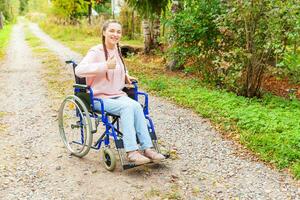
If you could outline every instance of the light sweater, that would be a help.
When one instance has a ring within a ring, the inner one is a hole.
[[[116,69],[108,69],[106,62],[104,50],[102,44],[100,44],[91,48],[86,55],[75,69],[75,73],[77,76],[82,78],[85,77],[87,85],[93,88],[94,96],[98,98],[111,98],[121,96],[126,96],[127,94],[121,90],[125,87],[125,71],[124,66],[116,48],[112,50],[107,49],[108,53],[108,57],[114,56],[116,60]]]

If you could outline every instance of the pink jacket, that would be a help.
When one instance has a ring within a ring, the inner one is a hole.
[[[116,59],[116,69],[109,69],[107,68],[103,45],[101,44],[91,48],[86,55],[75,69],[75,74],[79,77],[86,77],[87,85],[93,88],[94,96],[100,98],[109,98],[121,96],[125,96],[127,94],[121,90],[125,87],[125,71],[124,66],[120,57],[117,49],[111,50],[107,49],[108,51],[108,56],[110,57],[114,56]]]

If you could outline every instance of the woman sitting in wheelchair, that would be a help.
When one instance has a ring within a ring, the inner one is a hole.
[[[90,49],[87,54],[76,68],[75,72],[77,76],[86,78],[87,84],[94,90],[94,96],[102,99],[104,104],[104,111],[120,116],[121,123],[121,127],[123,131],[123,141],[128,161],[135,163],[137,165],[145,164],[151,161],[158,162],[166,158],[161,154],[156,152],[152,147],[153,145],[148,130],[147,125],[142,106],[136,101],[128,97],[126,93],[121,90],[125,87],[125,83],[130,83],[134,78],[128,75],[120,50],[119,43],[122,33],[122,28],[120,23],[113,20],[106,21],[102,28],[102,44],[96,46]],[[101,110],[101,106],[99,102],[95,100],[95,110]],[[138,151],[137,136],[138,138],[142,152]]]

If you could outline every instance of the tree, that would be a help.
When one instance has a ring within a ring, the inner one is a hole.
[[[142,21],[135,11],[130,7],[126,4],[122,6],[119,17],[119,20],[122,24],[122,34],[124,35],[129,39],[136,39],[136,35],[140,35],[141,34],[141,30]]]
[[[83,16],[87,16],[88,12],[88,3],[84,0],[52,0],[53,9],[53,13],[58,17],[68,21],[74,24],[77,23],[78,23],[78,19]]]
[[[170,55],[171,59],[168,62],[166,66],[167,68],[168,69],[172,71],[176,69],[178,69],[182,66],[178,66],[178,54],[176,54],[175,51],[171,57]],[[182,4],[183,2],[179,0],[172,0],[172,2],[171,11],[172,15],[176,15],[178,12],[182,10]],[[173,36],[169,37],[169,44],[171,48],[174,44],[175,39],[176,35],[171,33],[173,33],[174,32],[169,33]]]
[[[5,20],[6,20],[10,22],[15,20],[17,15],[18,15],[19,4],[19,0],[0,0],[0,11],[2,11]]]
[[[294,64],[295,71],[297,67],[300,75],[299,63],[296,60],[297,57],[293,55],[286,56],[287,53],[297,53],[300,37],[300,6],[297,0],[254,0],[242,1],[231,0],[227,1],[219,0],[185,0],[183,9],[167,19],[167,23],[170,29],[169,34],[172,46],[168,51],[168,59],[172,61],[169,65],[169,68],[183,69],[186,73],[191,72],[200,72],[203,78],[212,83],[240,94],[249,97],[260,96],[262,82],[266,68],[271,65],[277,67],[277,63],[283,60],[291,60],[281,64],[288,65]]]
[[[215,75],[213,61],[218,54],[219,48],[217,42],[218,37],[220,36],[217,25],[214,21],[216,17],[220,14],[221,9],[220,4],[220,0],[194,0],[196,1],[182,2],[174,1],[172,7],[172,15],[168,16],[168,22],[167,24],[170,30],[168,36],[171,46],[168,50],[168,68],[172,70],[179,69],[184,69],[186,72],[191,71],[201,71],[204,77],[209,80],[214,79]]]
[[[27,2],[27,6],[25,3],[24,8],[24,10],[27,12],[36,12],[47,13],[49,11],[50,5],[50,0],[19,0],[22,1]],[[21,8],[20,9],[21,11]]]
[[[4,17],[1,11],[0,14],[0,30],[3,29],[4,23]]]
[[[93,1],[91,0],[85,0],[88,4],[88,22],[91,26],[91,19],[92,11]]]
[[[143,23],[142,21],[143,26],[144,38],[144,51],[147,55],[149,53],[151,49],[153,49],[157,47],[159,43],[160,29],[160,18],[162,13],[166,11],[167,6],[169,2],[169,0],[126,0],[127,4],[131,7],[137,10],[138,14],[142,17],[143,17]]]
[[[225,4],[227,12],[219,18],[221,22],[220,24],[224,29],[230,31],[233,36],[226,41],[228,60],[231,65],[241,70],[240,82],[242,86],[240,93],[245,96],[248,97],[260,96],[260,91],[263,78],[269,60],[275,55],[282,57],[282,50],[286,44],[286,35],[289,35],[294,32],[294,28],[289,24],[296,24],[297,20],[299,20],[299,5],[297,1],[287,0],[283,2],[280,0],[262,0],[240,1],[231,0],[226,2]],[[298,17],[291,18],[288,13],[292,13]]]
[[[18,0],[20,1],[20,5],[19,10],[20,14],[25,14],[23,13],[27,12],[28,6],[28,1],[30,0]]]

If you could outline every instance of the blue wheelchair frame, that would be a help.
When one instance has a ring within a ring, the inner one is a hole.
[[[105,131],[100,137],[90,148],[97,150],[101,149],[101,147],[104,142],[105,147],[110,148],[110,142],[109,138],[113,138],[121,160],[123,169],[127,169],[135,167],[135,164],[132,163],[124,164],[119,150],[124,148],[122,137],[123,133],[119,131],[119,116],[106,112],[104,108],[104,104],[102,98],[94,98],[94,94],[92,88],[91,88],[85,84],[85,79],[78,78],[74,73],[76,84],[73,85],[74,89],[74,93],[76,97],[80,93],[86,93],[87,90],[89,95],[90,100],[90,104],[91,112],[89,112],[90,118],[95,118],[95,130],[92,130],[92,134],[97,133],[97,128],[101,119],[101,121],[105,127]],[[145,117],[148,121],[148,130],[155,149],[160,152],[157,142],[157,139],[153,122],[149,115],[148,102],[148,94],[144,92],[138,91],[138,86],[136,80],[132,83],[133,85],[133,94],[132,98],[136,101],[138,101],[140,96],[144,96],[144,102],[141,106],[143,107],[143,112]],[[94,101],[98,101],[101,106],[101,111],[95,111]],[[84,143],[83,129],[81,126],[81,142],[73,141],[73,142],[80,145]],[[65,62],[68,64],[72,64],[74,70],[77,65],[74,61],[70,60]],[[78,107],[77,109],[77,115],[80,119],[80,125],[82,125],[82,119],[79,113]],[[110,122],[109,117],[113,117]]]

